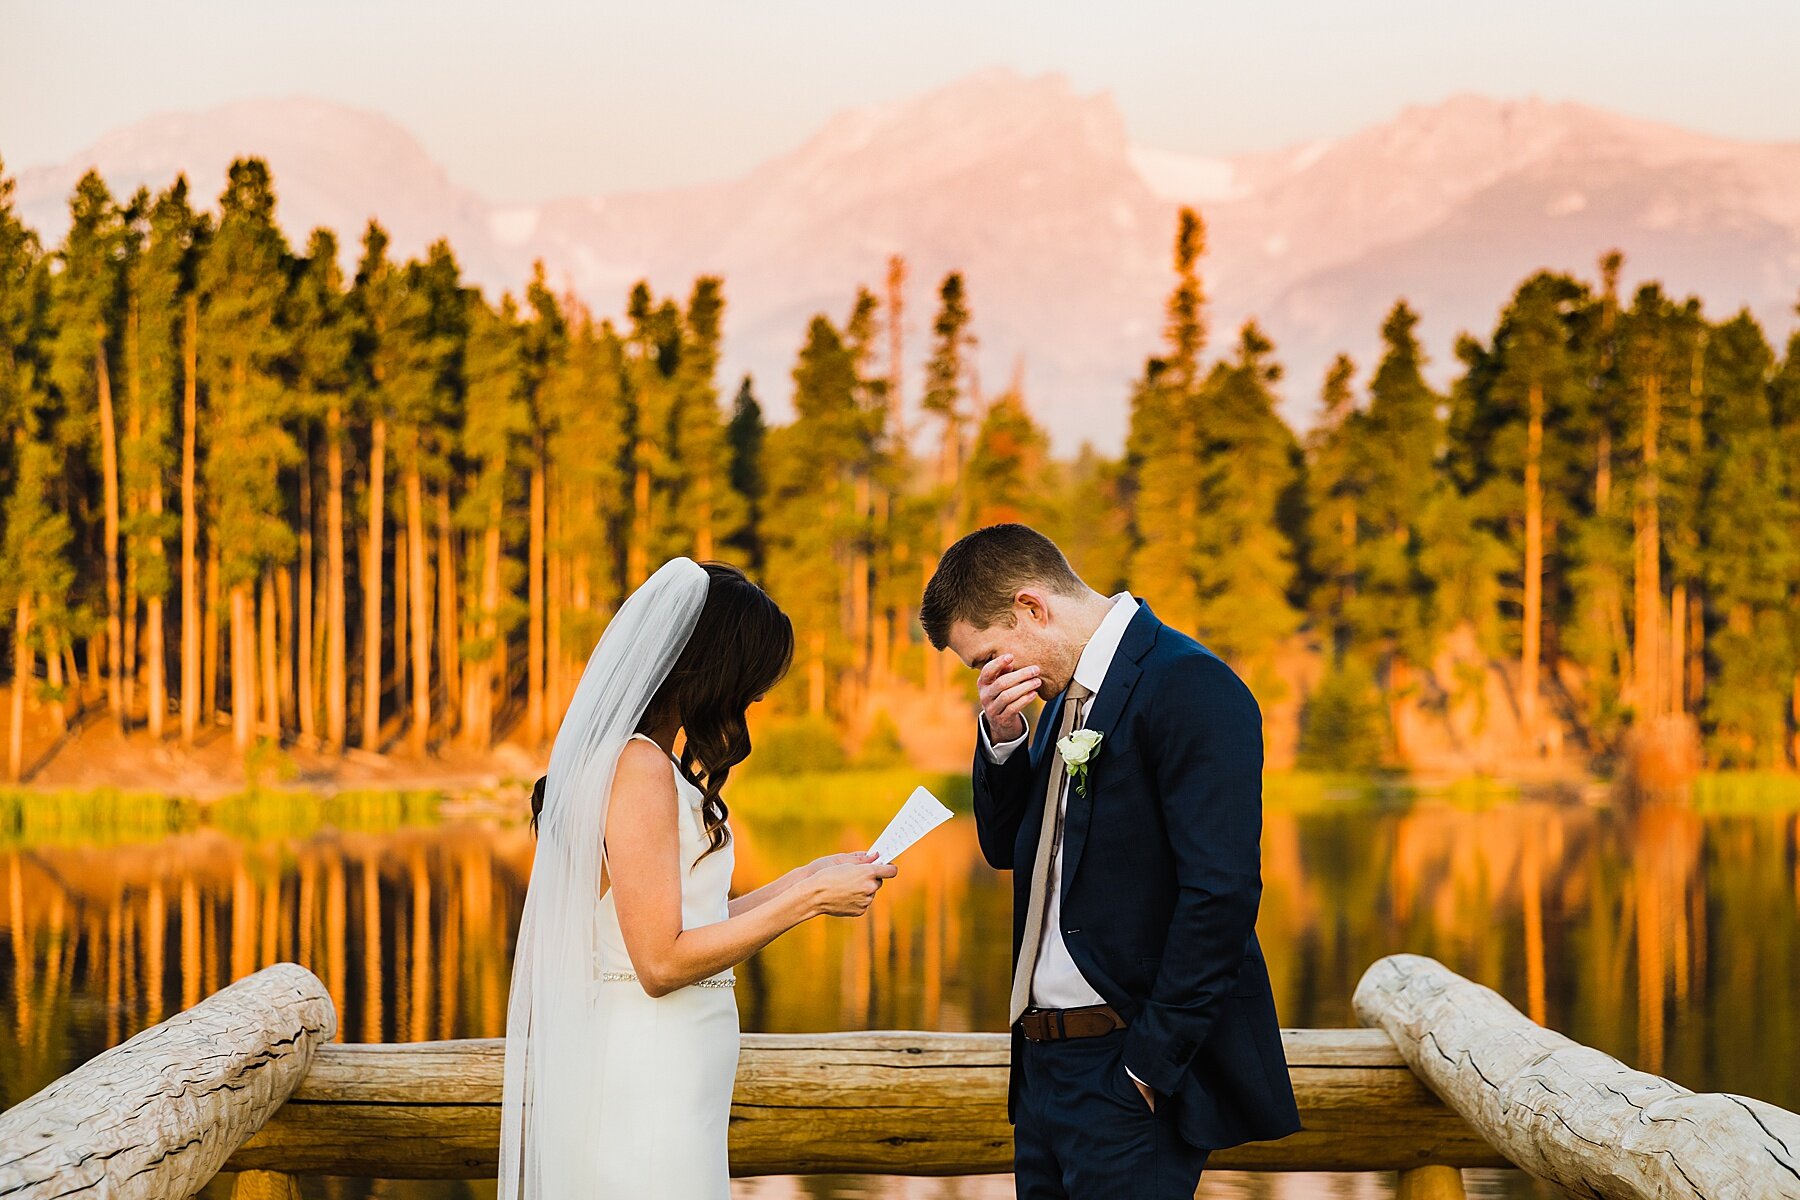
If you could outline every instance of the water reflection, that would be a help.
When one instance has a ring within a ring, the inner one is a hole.
[[[1426,953],[1499,990],[1536,1019],[1693,1088],[1737,1091],[1800,1109],[1800,816],[1786,812],[1707,817],[1685,808],[1651,808],[1632,815],[1530,802],[1475,809],[1426,800],[1393,810],[1269,812],[1265,832],[1265,896],[1260,927],[1284,1024],[1354,1025],[1349,996],[1367,963],[1394,950]],[[495,1036],[502,1031],[510,952],[533,850],[529,833],[514,824],[461,819],[380,831],[249,834],[202,828],[147,842],[24,841],[0,851],[0,1103],[15,1103],[93,1054],[270,961],[298,960],[324,979],[338,1007],[342,1040],[359,1041]],[[913,850],[868,921],[815,921],[769,948],[742,972],[739,996],[746,1029],[776,1031],[867,1028],[1000,1029],[1007,1001],[1008,888],[980,862],[971,822],[962,817]],[[866,844],[875,828],[738,813],[739,887],[748,888],[817,853]],[[743,1196],[983,1196],[1009,1193],[1005,1181],[745,1181]],[[1381,1180],[1221,1180],[1215,1195],[1386,1195]],[[426,1197],[492,1193],[480,1185],[317,1183],[308,1194]],[[1523,1194],[1505,1175],[1480,1187],[1489,1194]]]

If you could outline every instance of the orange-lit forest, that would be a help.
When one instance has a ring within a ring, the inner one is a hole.
[[[897,257],[797,333],[791,380],[722,381],[718,369],[730,281],[703,277],[675,296],[636,286],[617,320],[601,319],[538,273],[521,295],[485,296],[466,282],[448,243],[399,262],[373,222],[349,257],[329,229],[291,246],[276,223],[276,185],[260,160],[241,160],[213,210],[177,180],[162,193],[114,196],[96,174],[78,185],[63,245],[43,246],[0,187],[0,574],[9,776],[24,772],[26,730],[95,718],[182,745],[225,723],[240,754],[268,744],[413,756],[547,741],[608,612],[666,556],[727,557],[751,568],[795,619],[800,655],[776,705],[794,719],[893,738],[895,696],[962,702],[956,664],[923,646],[912,608],[939,552],[964,530],[1000,519],[1029,520],[1059,539],[1095,587],[1129,587],[1233,662],[1271,703],[1291,706],[1298,762],[1351,769],[1414,764],[1416,713],[1435,709],[1510,728],[1519,753],[1606,768],[1638,740],[1688,744],[1712,766],[1792,767],[1800,755],[1800,340],[1777,350],[1747,313],[1720,319],[1652,284],[1621,296],[1617,254],[1599,260],[1594,280],[1539,273],[1521,283],[1492,330],[1464,336],[1447,394],[1427,383],[1411,308],[1394,304],[1377,363],[1336,362],[1304,436],[1278,416],[1279,350],[1254,323],[1218,339],[1207,326],[1202,217],[1180,214],[1162,335],[1129,395],[1102,398],[1129,424],[1123,455],[1055,459],[1019,387],[988,395],[973,382],[981,280],[914,281]],[[769,425],[758,394],[791,396],[792,421]],[[927,286],[926,321],[907,309]]]

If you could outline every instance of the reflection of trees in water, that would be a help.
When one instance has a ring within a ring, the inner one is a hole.
[[[1535,1020],[1690,1086],[1742,1091],[1788,1106],[1800,1099],[1800,920],[1800,817],[1789,813],[1710,817],[1679,806],[1648,806],[1632,813],[1520,801],[1478,810],[1424,802],[1404,812],[1353,815],[1269,813],[1265,823],[1265,894],[1259,933],[1269,953],[1281,1015],[1287,1024],[1353,1024],[1348,998],[1364,967],[1382,954],[1405,950],[1430,955],[1499,990]]]
[[[1350,991],[1370,961],[1399,949],[1429,954],[1501,991],[1537,1020],[1691,1086],[1743,1091],[1791,1107],[1800,1102],[1800,858],[1796,815],[1702,816],[1686,809],[1646,807],[1634,815],[1529,802],[1470,809],[1424,801],[1405,811],[1266,815],[1261,933],[1286,1025],[1351,1024]],[[523,829],[448,825],[243,841],[210,828],[137,845],[42,847],[0,851],[0,1103],[14,1102],[92,1054],[260,966],[287,958],[309,965],[330,987],[346,1040],[408,1040],[497,1035],[502,1031],[510,956],[533,846]],[[970,820],[961,818],[910,850],[867,921],[815,920],[773,945],[740,973],[739,1001],[746,1029],[798,1031],[867,1027],[993,1029],[1003,1024],[1009,974],[1010,886],[980,861]],[[820,821],[758,821],[750,813],[736,818],[740,889],[822,853],[866,845],[877,830]]]

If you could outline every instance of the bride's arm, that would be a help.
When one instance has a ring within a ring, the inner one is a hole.
[[[867,864],[875,859],[870,851],[826,856],[791,870],[775,880],[749,892],[731,899],[728,914],[735,918],[776,898],[820,871],[833,866]]]
[[[640,985],[651,996],[661,996],[730,969],[799,923],[818,915],[859,915],[867,909],[882,879],[893,876],[893,867],[854,865],[826,868],[794,882],[777,895],[721,922],[686,930],[682,926],[679,800],[667,759],[651,745],[633,741],[621,752],[607,818],[607,864],[621,931]]]

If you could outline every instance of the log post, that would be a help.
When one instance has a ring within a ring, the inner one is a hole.
[[[1610,1200],[1771,1200],[1800,1198],[1800,1116],[1744,1096],[1694,1093],[1535,1024],[1495,992],[1461,977],[1433,959],[1400,954],[1379,960],[1364,974],[1353,999],[1360,1021],[1387,1031],[1414,1072],[1512,1164],[1573,1194]]]
[[[1402,1170],[1398,1174],[1396,1200],[1465,1200],[1466,1195],[1461,1170],[1453,1166],[1430,1165]]]
[[[284,1173],[256,1170],[240,1172],[236,1178],[229,1200],[303,1200],[297,1177]]]
[[[305,968],[286,962],[255,973],[102,1054],[0,1116],[0,1194],[11,1200],[49,1200],[87,1191],[121,1200],[143,1200],[197,1194],[245,1140],[257,1132],[307,1074],[315,1049],[336,1034],[336,1015],[324,985]]]

